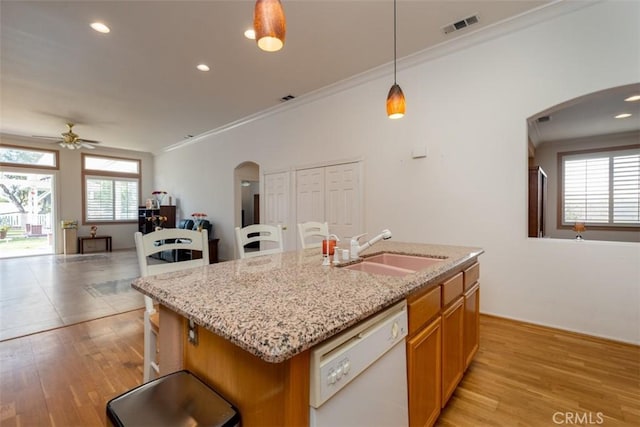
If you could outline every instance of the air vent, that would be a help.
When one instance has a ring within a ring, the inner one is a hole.
[[[478,23],[479,19],[477,14],[471,16],[442,27],[443,34],[449,34],[456,31],[461,30],[467,27]]]
[[[295,96],[291,95],[287,95],[281,98],[280,99],[281,102],[285,102],[291,100],[295,98]]]
[[[540,123],[545,123],[550,121],[551,120],[551,116],[547,115],[548,116],[542,116],[538,118],[537,117],[537,122]]]

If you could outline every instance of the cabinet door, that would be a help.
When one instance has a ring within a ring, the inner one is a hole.
[[[464,316],[464,297],[460,295],[442,314],[442,408],[446,404],[463,375],[463,338]]]
[[[409,424],[413,427],[433,426],[440,413],[441,403],[441,318],[437,317],[434,321],[407,342],[408,395],[409,399]]]
[[[176,228],[176,205],[164,205],[160,207],[159,214],[162,216],[166,216],[167,218],[163,225],[164,228]]]
[[[479,284],[477,281],[464,295],[464,330],[463,351],[465,364],[464,369],[466,370],[477,352],[479,347],[479,309],[480,293]]]

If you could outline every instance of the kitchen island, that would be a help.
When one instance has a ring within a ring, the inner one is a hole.
[[[160,302],[160,362],[161,374],[185,368],[189,369],[217,390],[240,410],[244,425],[307,425],[309,400],[309,349],[340,332],[401,300],[417,295],[424,295],[450,277],[475,263],[482,250],[477,248],[384,241],[365,251],[363,257],[385,252],[439,258],[443,261],[415,273],[400,277],[346,270],[338,266],[322,266],[322,257],[317,248],[233,261],[177,272],[137,279],[131,286]],[[189,342],[189,319],[197,325],[197,344]]]

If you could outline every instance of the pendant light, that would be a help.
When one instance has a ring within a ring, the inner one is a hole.
[[[397,20],[396,13],[396,0],[394,0],[394,83],[389,91],[386,102],[387,114],[390,119],[397,119],[403,117],[405,112],[405,98],[401,88],[397,83],[396,78],[396,67],[397,69],[396,61],[397,54],[396,51],[396,24]]]
[[[279,0],[257,0],[255,5],[254,14],[254,24],[255,38],[260,49],[269,52],[274,52],[280,50],[284,45],[286,29],[286,23],[284,11]]]

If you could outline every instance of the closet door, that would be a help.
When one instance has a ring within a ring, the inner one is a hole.
[[[341,239],[353,236],[362,232],[362,218],[361,207],[362,203],[361,178],[361,172],[360,163],[350,163],[338,165],[325,167],[325,219],[328,223],[330,231],[337,234]]]
[[[299,170],[296,173],[296,201],[297,223],[310,221],[325,222],[325,167],[316,168]]]
[[[280,172],[282,173],[265,174],[264,177],[264,208],[265,213],[262,221],[267,224],[276,225],[281,224],[283,228],[284,247],[285,251],[294,249],[296,247],[295,240],[291,240],[296,236],[289,226],[290,210],[290,185],[289,172]]]

